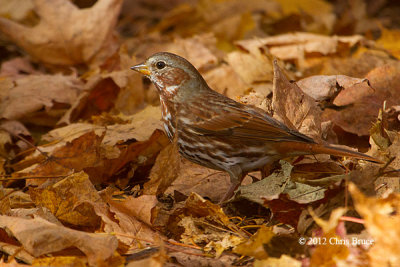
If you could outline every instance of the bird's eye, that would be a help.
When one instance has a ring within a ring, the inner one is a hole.
[[[165,62],[161,61],[159,61],[156,63],[156,67],[159,69],[163,69],[166,65]]]

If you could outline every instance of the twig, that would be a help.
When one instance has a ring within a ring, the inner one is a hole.
[[[345,221],[357,223],[362,224],[366,223],[365,222],[365,220],[363,219],[353,217],[343,216],[342,216],[338,219],[341,221]]]

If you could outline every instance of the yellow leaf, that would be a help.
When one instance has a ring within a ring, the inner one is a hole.
[[[255,257],[257,259],[265,259],[269,258],[267,253],[264,249],[264,244],[266,244],[271,240],[274,235],[273,231],[272,233],[272,228],[264,226],[261,226],[257,233],[253,235],[250,239],[239,245],[233,250],[236,253],[243,255]]]
[[[398,59],[400,59],[400,30],[390,30],[383,28],[382,31],[381,37],[378,39],[376,43],[383,46],[386,49],[390,51],[392,55],[396,57]]]
[[[35,259],[32,264],[34,266],[69,266],[82,267],[86,266],[87,260],[86,261],[83,257],[67,256],[55,256],[57,257],[53,257],[39,258]]]

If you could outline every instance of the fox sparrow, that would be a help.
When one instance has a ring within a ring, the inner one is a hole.
[[[248,172],[259,169],[280,159],[292,156],[311,154],[329,154],[339,156],[348,156],[375,162],[379,161],[364,154],[340,148],[319,144],[312,139],[295,130],[289,128],[256,108],[239,103],[211,89],[194,66],[184,58],[171,53],[161,52],[151,56],[143,63],[130,68],[141,73],[154,83],[159,93],[162,111],[162,119],[166,133],[171,141],[176,136],[180,154],[184,157],[193,162],[213,169],[225,171],[230,175],[231,186],[222,201],[230,197]]]

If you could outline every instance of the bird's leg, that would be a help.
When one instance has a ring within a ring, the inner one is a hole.
[[[236,183],[231,183],[231,184],[228,190],[224,195],[221,200],[220,200],[218,204],[222,204],[223,203],[227,200],[231,198],[233,196],[234,192],[238,187],[240,184],[239,180],[238,179]]]
[[[240,169],[240,173],[238,174],[232,173],[234,172],[229,172],[231,184],[228,190],[219,202],[219,204],[222,204],[233,196],[235,191],[239,186],[243,180],[246,175],[246,173],[242,173]]]

